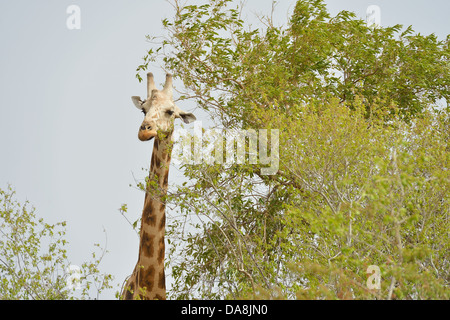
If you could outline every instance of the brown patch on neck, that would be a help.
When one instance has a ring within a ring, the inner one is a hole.
[[[161,212],[165,211],[165,204],[166,203],[162,202],[160,204],[160,212]]]
[[[157,154],[153,154],[152,158],[152,162],[154,158],[155,162],[154,160],[154,167],[157,171],[158,170],[161,168],[161,161],[158,155]]]
[[[163,183],[164,187],[167,187],[168,185],[168,181],[169,171],[168,169],[165,173]]]
[[[165,212],[163,212],[163,215],[160,220],[159,227],[159,231],[162,231],[165,227]]]
[[[150,226],[155,226],[156,224],[156,216],[152,203],[153,202],[151,198],[152,197],[147,197],[143,211],[143,223]]]
[[[131,300],[133,299],[133,295],[135,290],[135,283],[133,282],[129,283],[127,283],[127,287],[123,290],[125,290],[125,295],[123,296],[124,300]]]
[[[161,289],[165,289],[165,274],[164,269],[159,275],[158,287]]]
[[[143,231],[142,233],[141,240],[141,250],[142,250],[141,254],[142,254],[146,257],[153,257],[154,253],[154,242],[155,236],[150,234],[147,232]]]
[[[155,270],[154,266],[150,265],[150,266],[142,268],[143,267],[140,268],[139,275],[139,288],[145,289],[147,292],[151,292],[153,290],[154,284],[155,274]]]
[[[151,162],[150,169],[153,169],[155,166],[156,158],[156,154],[154,152],[152,153]]]
[[[163,264],[164,263],[165,249],[164,237],[163,236],[160,240],[159,245],[157,261],[159,264]]]

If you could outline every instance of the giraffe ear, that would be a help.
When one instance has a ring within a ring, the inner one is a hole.
[[[196,120],[195,114],[194,116],[192,113],[181,113],[180,116],[185,123],[188,124]]]
[[[188,124],[196,120],[196,118],[194,114],[186,112],[181,109],[177,106],[175,104],[175,113],[177,118],[181,118],[186,124]]]
[[[143,102],[139,96],[132,96],[131,98],[134,104],[138,109],[142,109],[142,104],[143,106],[144,100]]]
[[[144,111],[144,112],[146,111],[144,105],[145,101],[142,101],[140,97],[138,96],[132,96],[131,98],[133,102],[133,103],[136,107],[137,108],[140,110]]]

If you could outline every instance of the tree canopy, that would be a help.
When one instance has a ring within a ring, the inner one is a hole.
[[[450,274],[449,219],[450,160],[448,103],[449,95],[449,38],[440,41],[434,34],[425,36],[399,25],[388,27],[369,27],[348,10],[331,17],[322,0],[298,0],[287,26],[275,26],[269,17],[261,17],[262,26],[254,29],[241,19],[241,8],[228,0],[214,0],[202,5],[184,5],[174,2],[175,16],[162,22],[168,34],[149,50],[137,75],[155,61],[182,80],[184,85],[180,99],[191,99],[213,119],[218,127],[230,129],[279,129],[279,168],[275,175],[261,175],[262,164],[200,164],[183,166],[186,183],[176,188],[168,200],[179,208],[169,215],[168,235],[170,248],[168,265],[174,282],[168,296],[174,298],[288,298],[311,299],[448,299]],[[367,287],[368,266],[378,266],[381,272],[381,289]]]

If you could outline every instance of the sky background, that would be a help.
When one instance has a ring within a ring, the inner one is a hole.
[[[143,179],[150,160],[153,142],[142,143],[137,138],[137,132],[144,116],[133,106],[130,97],[134,95],[145,96],[146,84],[135,79],[135,70],[150,47],[145,35],[165,35],[160,20],[173,17],[173,7],[165,0],[70,0],[0,0],[0,189],[6,189],[9,182],[16,191],[20,202],[27,200],[36,208],[36,215],[51,223],[66,221],[69,258],[72,264],[79,265],[90,259],[95,243],[105,244],[106,231],[108,253],[99,267],[103,271],[115,276],[114,284],[120,284],[132,271],[137,260],[139,239],[118,210],[123,203],[128,204],[128,217],[133,222],[141,216],[144,193],[133,187],[135,179]],[[381,10],[381,26],[391,26],[395,24],[412,25],[415,31],[424,34],[434,33],[443,40],[450,31],[450,2],[446,0],[326,0],[328,9],[333,16],[342,10],[352,11],[363,19],[368,5],[378,5]],[[255,14],[270,14],[272,4],[271,0],[248,0],[244,10],[246,22],[258,24]],[[286,24],[296,0],[278,1],[274,15],[277,25]],[[67,7],[74,4],[81,8],[81,30],[69,30],[66,25]],[[199,120],[207,121],[191,102],[178,102],[180,107],[189,112],[194,112]],[[168,184],[180,182],[180,173],[172,165]],[[152,68],[157,85],[163,83],[165,78],[162,69]],[[113,299],[116,287],[99,297],[103,299]]]

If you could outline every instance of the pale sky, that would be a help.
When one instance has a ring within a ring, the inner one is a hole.
[[[137,260],[138,238],[117,209],[124,203],[128,204],[129,220],[135,220],[141,215],[144,193],[128,185],[134,185],[134,178],[143,179],[146,173],[140,168],[148,168],[153,143],[142,143],[137,138],[137,130],[144,116],[132,104],[130,97],[134,95],[145,96],[145,83],[139,83],[135,78],[135,71],[150,45],[146,42],[145,35],[163,35],[161,19],[173,17],[173,9],[167,1],[161,0],[69,0],[17,0],[0,2],[0,92],[0,188],[6,189],[8,183],[12,184],[20,201],[29,200],[36,209],[36,214],[50,223],[66,221],[69,257],[74,266],[88,260],[94,243],[104,244],[106,229],[108,253],[99,268],[115,276],[115,283],[121,283],[132,271]],[[450,2],[446,0],[327,0],[328,9],[333,15],[342,10],[353,11],[363,19],[368,5],[378,5],[381,10],[381,25],[386,26],[397,24],[412,25],[415,31],[424,34],[435,33],[442,40],[450,31]],[[247,20],[257,23],[254,13],[270,13],[272,0],[247,0]],[[77,4],[81,10],[81,30],[69,30],[66,25],[68,5]],[[276,6],[275,21],[284,25],[296,1],[282,0]],[[206,121],[191,102],[179,102],[180,107],[196,114],[198,119]],[[157,85],[164,81],[164,71],[153,68]],[[176,168],[172,167],[169,184],[178,182]],[[107,299],[114,298],[114,290],[106,293],[100,298]]]

